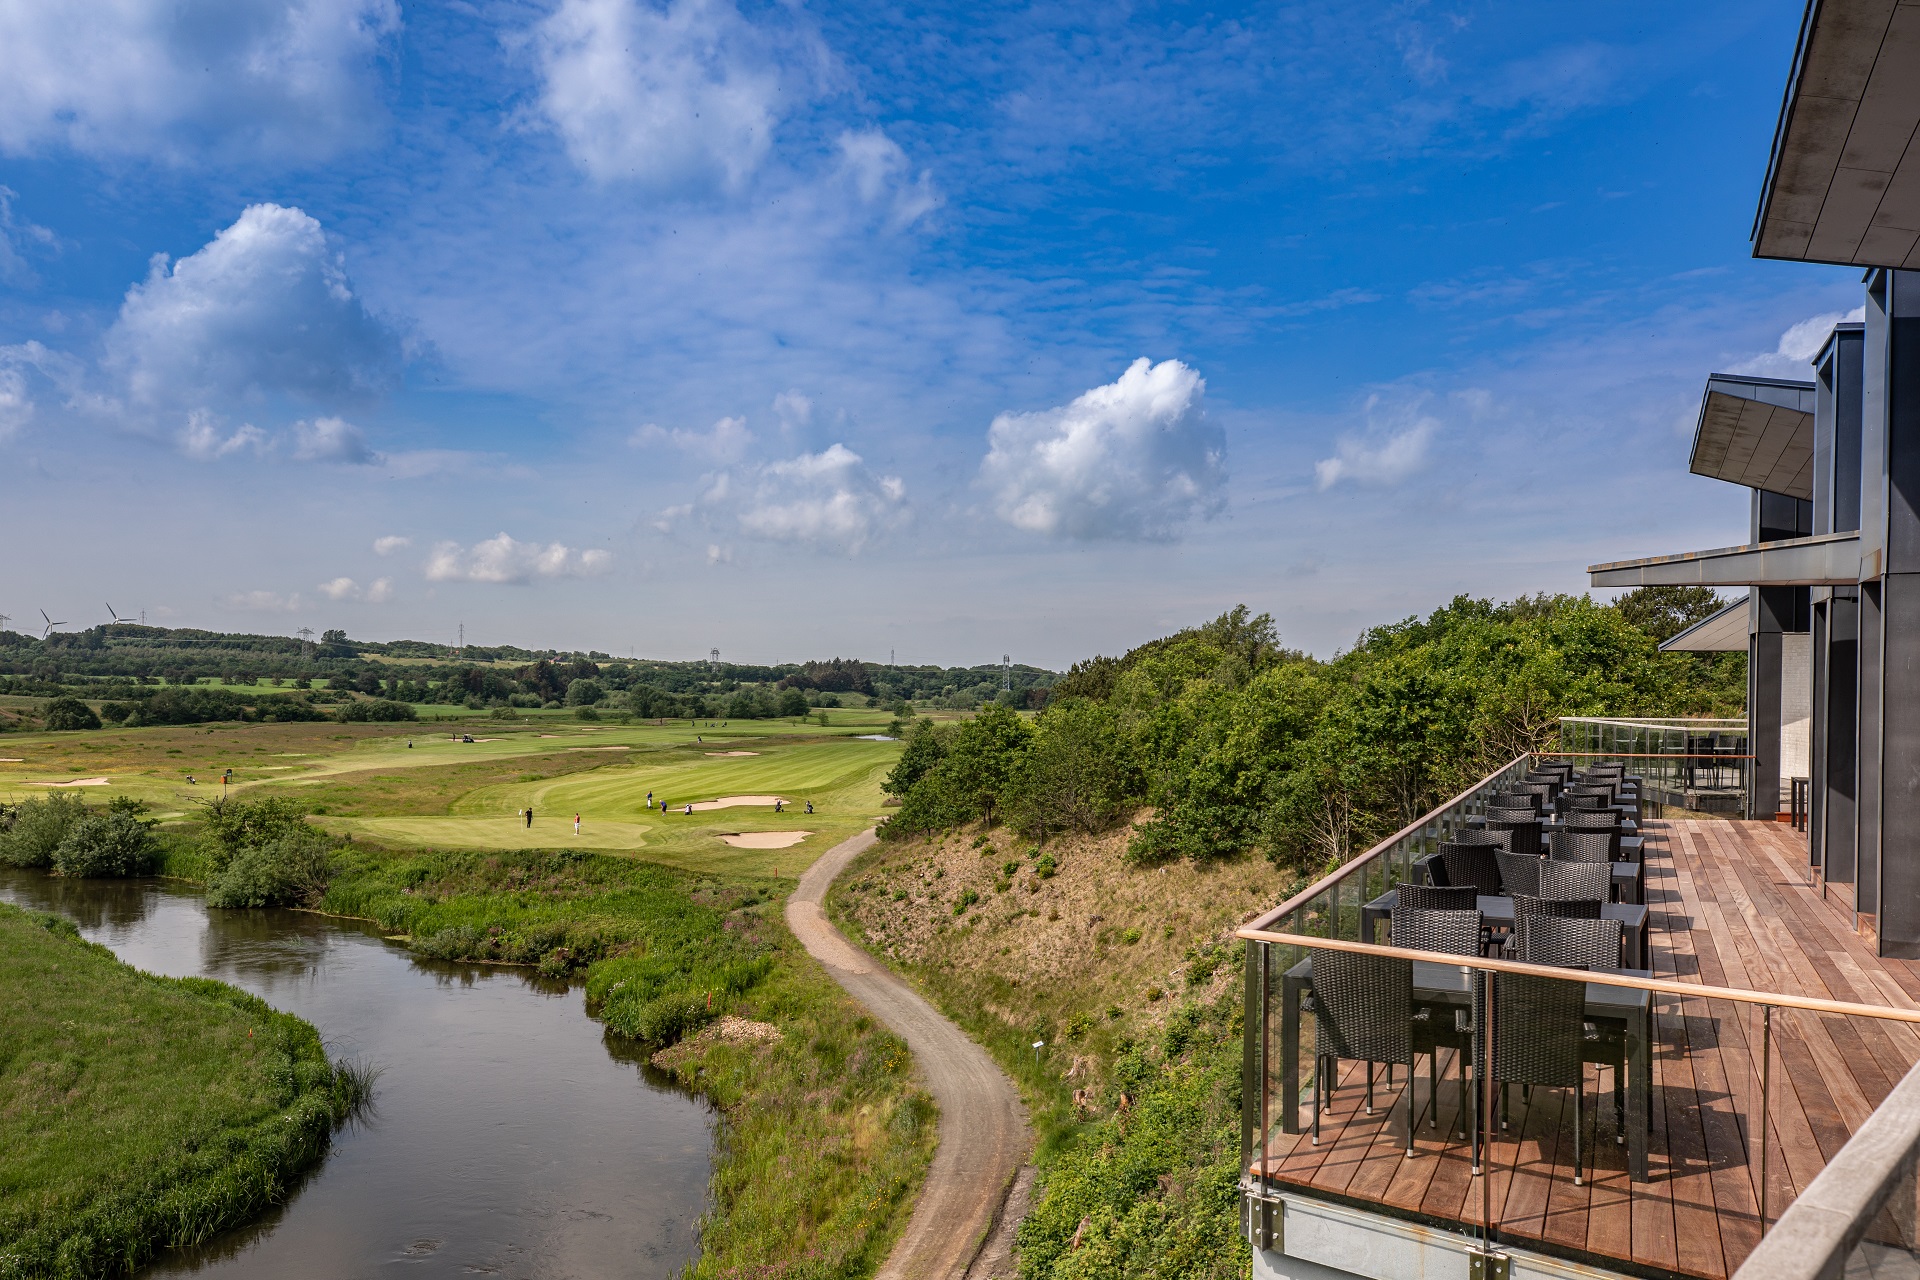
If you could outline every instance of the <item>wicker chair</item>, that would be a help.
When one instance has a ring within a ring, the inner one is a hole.
[[[1544,859],[1539,866],[1539,896],[1560,899],[1587,899],[1605,902],[1611,899],[1612,867],[1610,863],[1565,862],[1553,859]]]
[[[1623,822],[1623,816],[1619,810],[1610,807],[1596,810],[1577,810],[1566,814],[1566,825],[1571,829],[1621,829]]]
[[[1523,854],[1536,854],[1541,851],[1543,826],[1537,814],[1523,819],[1499,818],[1490,815],[1486,821],[1486,830],[1490,832],[1504,832],[1507,837],[1507,847],[1511,852]]]
[[[1559,802],[1565,806],[1565,811],[1570,814],[1577,811],[1600,811],[1610,809],[1612,804],[1608,793],[1583,793],[1570,791],[1562,794]]]
[[[1459,1136],[1466,1136],[1467,1119],[1473,1097],[1469,1082],[1474,1030],[1480,1010],[1477,994],[1471,1010],[1431,1008],[1416,1012],[1415,1048],[1429,1056],[1429,1128],[1438,1128],[1438,1048],[1453,1048],[1459,1052],[1461,1097]],[[1407,909],[1404,898],[1392,915],[1392,944],[1406,949],[1469,956],[1480,955],[1485,928],[1478,910]]]
[[[1472,885],[1460,886],[1447,885],[1443,886],[1416,884],[1402,882],[1395,885],[1397,894],[1396,917],[1401,911],[1452,910],[1476,911],[1478,892]]]
[[[1503,891],[1494,847],[1480,843],[1451,842],[1440,845],[1438,866],[1444,875],[1446,885],[1473,886],[1478,893],[1499,897]]]
[[[1484,813],[1485,820],[1489,823],[1539,821],[1541,814],[1531,805],[1532,797],[1528,796],[1526,804],[1489,804]]]
[[[1340,1059],[1366,1062],[1366,1112],[1372,1114],[1373,1064],[1406,1065],[1408,1082],[1407,1155],[1413,1154],[1414,1116],[1412,1094],[1413,1067],[1416,1054],[1411,962],[1385,956],[1314,949],[1311,987],[1316,1033],[1312,1135],[1315,1143],[1319,1142],[1322,1105],[1330,1111]]]
[[[1502,1127],[1506,1127],[1508,1084],[1572,1089],[1575,1103],[1575,1186],[1584,1185],[1584,1098],[1586,1039],[1583,1017],[1585,991],[1581,981],[1501,973],[1494,982],[1491,1077],[1500,1083]]]
[[[1488,805],[1489,811],[1496,809],[1505,810],[1511,809],[1538,813],[1540,808],[1539,797],[1533,790],[1522,788],[1516,788],[1497,791],[1489,798]]]
[[[1570,862],[1612,862],[1617,860],[1620,835],[1618,831],[1574,830],[1554,832],[1550,839],[1551,857],[1556,860]]]
[[[1576,900],[1554,899],[1517,893],[1512,895],[1516,925],[1521,916],[1543,916],[1556,918],[1597,920],[1601,918],[1603,904],[1598,900]]]
[[[1538,867],[1542,860],[1541,856],[1515,853],[1505,850],[1495,850],[1495,856],[1505,894],[1509,896],[1521,894],[1538,894]]]
[[[1582,917],[1533,913],[1522,916],[1516,902],[1516,958],[1524,962],[1594,970],[1619,968],[1623,928],[1620,920],[1599,918],[1598,913]]]

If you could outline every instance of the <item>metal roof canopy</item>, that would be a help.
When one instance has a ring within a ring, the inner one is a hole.
[[[1752,236],[1756,257],[1920,270],[1920,147],[1911,146],[1920,123],[1920,7],[1909,0],[1808,0]]]
[[[1862,562],[1859,533],[1846,532],[1593,565],[1589,567],[1590,586],[1598,588],[1661,585],[1703,585],[1717,587],[1760,585],[1783,586],[1850,585],[1880,576],[1877,560],[1871,565]]]
[[[1812,499],[1815,383],[1716,373],[1708,377],[1690,457],[1691,473],[1806,500]]]
[[[1739,599],[1661,642],[1658,647],[1661,652],[1711,652],[1746,651],[1748,647],[1749,625],[1749,600]]]

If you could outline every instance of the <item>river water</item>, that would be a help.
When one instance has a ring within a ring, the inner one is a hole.
[[[361,1277],[495,1276],[513,1280],[671,1276],[695,1256],[712,1144],[712,1114],[585,1017],[580,993],[521,971],[418,961],[361,924],[290,911],[208,911],[199,895],[161,881],[70,881],[0,868],[0,900],[62,913],[129,964],[158,974],[220,978],[315,1024],[334,1057],[361,1057],[382,1069],[371,1114],[336,1133],[334,1147],[284,1207],[191,1253],[164,1254],[142,1277],[276,1277],[282,1280],[356,1280]]]

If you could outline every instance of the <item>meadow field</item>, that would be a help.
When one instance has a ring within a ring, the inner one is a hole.
[[[891,720],[885,711],[831,710],[818,720],[588,724],[555,716],[503,722],[481,717],[430,724],[224,724],[0,736],[0,800],[19,801],[59,787],[98,803],[118,794],[146,801],[163,822],[187,819],[200,803],[220,795],[295,794],[323,828],[391,846],[497,850],[571,848],[630,855],[688,869],[752,875],[795,876],[826,848],[883,817],[881,782],[898,754],[899,743],[872,740]],[[740,798],[725,807],[684,809]]]

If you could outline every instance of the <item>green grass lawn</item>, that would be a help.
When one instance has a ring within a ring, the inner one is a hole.
[[[212,979],[162,979],[123,965],[105,949],[80,940],[70,924],[0,904],[0,1008],[0,1277],[92,1276],[132,1269],[160,1247],[195,1243],[283,1198],[295,1174],[323,1153],[333,1127],[347,1113],[352,1085],[328,1063],[314,1027]]]

